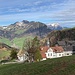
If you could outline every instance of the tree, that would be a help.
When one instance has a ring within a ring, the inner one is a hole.
[[[30,61],[34,61],[35,60],[35,54],[37,54],[38,52],[37,50],[39,50],[40,49],[40,44],[39,41],[37,37],[35,37],[34,39],[27,39],[26,41],[25,40],[23,45],[23,50],[27,51],[29,55],[29,59]],[[36,53],[37,52],[37,53]],[[37,56],[36,57],[37,57]]]
[[[17,57],[17,52],[14,50],[12,50],[10,54],[11,59],[16,59]]]
[[[33,55],[35,57],[33,57],[35,61],[38,61],[42,58],[40,52],[40,42],[36,36],[32,41],[33,52],[34,50]]]
[[[23,45],[22,49],[24,53],[28,53],[28,57],[31,62],[32,60],[32,56],[33,58],[32,51],[32,39],[28,38],[26,38],[23,44]]]
[[[42,58],[41,54],[40,53],[40,49],[38,50],[36,50],[34,57],[35,62],[36,61],[40,61]]]

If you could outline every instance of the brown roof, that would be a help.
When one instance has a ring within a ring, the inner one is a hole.
[[[54,47],[49,47],[54,50],[52,51],[58,53],[65,51],[64,50],[61,46],[56,46]]]
[[[46,56],[45,51],[46,53],[49,48],[50,48],[54,51],[53,52],[59,53],[64,51],[64,50],[61,46],[57,46],[53,47],[43,46],[45,47],[41,47],[40,53],[41,53],[42,58],[46,58]]]
[[[43,47],[42,46],[40,51],[42,58],[46,58],[46,54],[44,53],[50,48],[46,46]]]
[[[16,55],[21,56],[25,53],[24,52],[23,50],[19,50],[18,54]]]

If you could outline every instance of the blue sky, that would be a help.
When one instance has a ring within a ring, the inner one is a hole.
[[[58,23],[62,26],[67,27],[74,27],[75,25],[75,0],[0,0],[0,26],[3,26],[12,24],[17,21],[27,20],[30,21],[39,21],[45,23],[45,24],[50,23]]]

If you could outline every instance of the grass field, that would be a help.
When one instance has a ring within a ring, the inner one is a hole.
[[[2,50],[0,50],[0,59],[4,58],[5,57],[9,57],[10,53],[10,51]]]
[[[0,75],[75,75],[75,55],[67,57],[66,57],[54,59],[49,59],[45,61],[38,62],[32,63],[26,63],[16,64],[2,65],[0,67]]]

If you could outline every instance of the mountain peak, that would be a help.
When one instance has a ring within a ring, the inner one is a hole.
[[[25,20],[21,21],[24,23],[29,23],[29,21]]]
[[[59,25],[59,23],[52,23],[51,26],[58,27]]]
[[[53,26],[57,27],[55,26],[60,26],[60,24],[58,23],[51,23],[53,24],[48,23],[47,25]]]
[[[54,23],[50,24],[47,24],[47,27],[53,30],[59,30],[63,29],[60,25],[59,23]]]

